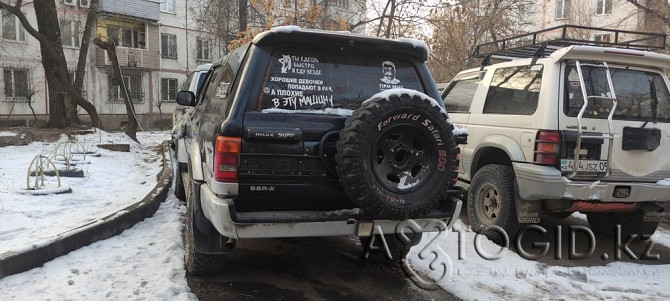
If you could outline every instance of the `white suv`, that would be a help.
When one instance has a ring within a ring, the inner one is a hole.
[[[504,58],[506,62],[460,72],[443,91],[442,96],[451,119],[457,128],[466,128],[469,134],[467,145],[461,145],[462,158],[459,179],[469,185],[467,208],[473,229],[496,241],[503,240],[499,225],[512,239],[522,223],[538,223],[542,213],[561,218],[577,211],[586,213],[592,229],[605,235],[622,238],[636,233],[645,239],[655,231],[659,221],[667,221],[670,216],[670,166],[670,100],[669,83],[666,73],[670,71],[670,56],[644,51],[610,47],[560,44],[544,42],[524,47],[498,50],[487,58]],[[540,40],[544,31],[523,36],[527,40]],[[617,31],[617,38],[625,35],[634,38],[644,34]],[[632,46],[632,42],[615,42],[606,44]],[[658,38],[665,42],[665,35],[648,34],[653,38]],[[617,232],[617,225],[621,225],[621,232]]]

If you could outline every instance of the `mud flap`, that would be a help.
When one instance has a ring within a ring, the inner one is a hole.
[[[518,197],[516,199],[516,211],[517,215],[518,223],[523,224],[530,224],[534,223],[535,224],[540,223],[541,201],[529,201],[523,200]]]
[[[197,182],[193,182],[193,199],[193,209],[191,222],[193,223],[192,227],[194,246],[199,253],[208,254],[225,254],[230,252],[236,247],[236,241],[219,234],[211,223],[205,216],[202,210],[200,199],[200,186],[204,184]]]

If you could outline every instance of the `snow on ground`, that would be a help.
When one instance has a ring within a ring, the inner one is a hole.
[[[463,249],[462,258],[458,259],[459,249],[457,232],[448,232],[446,236],[439,236],[437,242],[450,258],[453,265],[451,277],[446,277],[438,282],[443,289],[465,300],[591,300],[620,299],[637,300],[670,300],[670,291],[666,290],[670,274],[670,265],[646,265],[624,262],[613,262],[604,266],[576,266],[572,267],[550,266],[534,261],[526,260],[506,248],[500,254],[500,259],[491,261],[483,259],[475,251],[473,245],[475,234],[459,220],[455,223],[454,230],[462,232]],[[415,269],[436,279],[441,279],[441,274],[429,268],[430,261],[434,256],[430,255],[421,259],[418,254],[436,235],[431,234],[422,240],[421,244],[410,251],[408,258]],[[484,238],[481,242],[484,250],[490,254],[496,254],[501,248]],[[657,232],[660,237],[670,238],[670,231],[665,230]]]
[[[85,143],[87,150],[95,150],[101,157],[86,156],[86,160],[92,162],[81,166],[86,176],[82,178],[61,178],[62,185],[71,187],[72,193],[40,196],[20,193],[26,190],[26,177],[29,164],[36,155],[52,150],[58,142],[67,141],[65,136],[55,143],[35,142],[25,146],[9,146],[0,148],[0,253],[19,251],[34,245],[42,245],[58,234],[103,217],[138,201],[153,189],[157,180],[157,175],[161,168],[161,155],[155,151],[155,147],[170,137],[168,132],[138,132],[138,138],[141,144],[132,141],[123,133],[96,132],[92,134],[77,136],[78,141]],[[131,153],[117,152],[96,148],[97,143],[126,143],[131,145]],[[47,190],[58,187],[54,177],[45,177]]]
[[[155,215],[116,236],[90,245],[48,262],[42,267],[0,279],[0,289],[3,300],[193,300],[198,300],[190,291],[185,278],[183,245],[181,237],[181,217],[186,208],[175,199],[171,190],[167,199],[159,208]]]

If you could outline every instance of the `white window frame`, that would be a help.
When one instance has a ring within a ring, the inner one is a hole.
[[[171,13],[175,13],[175,0],[160,0],[160,8],[161,12]]]
[[[176,95],[179,89],[178,80],[177,78],[162,77],[164,78],[161,78],[161,101],[164,102],[175,102],[176,100]],[[172,98],[170,98],[170,90],[173,89],[174,93]],[[164,86],[163,83],[166,82],[167,86],[167,92],[164,90]],[[164,92],[167,93],[167,96],[168,97],[164,97]]]
[[[570,0],[556,0],[555,4],[555,19],[558,20],[566,19],[568,16],[568,12],[570,8]],[[559,14],[560,11],[560,16]]]
[[[69,20],[65,19],[61,19],[59,22],[61,37],[62,45],[66,47],[80,48],[81,30],[81,22],[79,21]],[[66,35],[65,27],[69,27],[69,34]],[[64,43],[69,40],[69,44]]]
[[[14,15],[4,10],[0,9],[0,39],[7,41],[12,41],[25,42],[26,38],[25,30],[18,18]],[[5,38],[4,33],[4,28],[5,17],[12,17],[14,20],[13,28],[14,26],[14,38]]]
[[[143,44],[144,48],[140,47],[140,41],[142,41],[139,37],[142,31],[132,28],[117,26],[107,26],[107,36],[109,40],[110,38],[109,33],[109,29],[116,28],[118,32],[116,39],[111,38],[111,40],[118,40],[117,47],[120,47],[136,49],[147,50],[148,49],[147,42],[147,34],[148,30],[146,22],[144,23],[143,35]],[[123,39],[123,31],[128,29],[131,33],[131,40],[130,45],[125,45]],[[136,41],[138,46],[139,47],[134,47]],[[136,35],[138,38],[137,40],[135,39]]]
[[[29,80],[30,81],[30,69],[14,68],[4,68],[2,73],[2,77],[3,89],[2,94],[6,102],[27,102],[30,88]],[[21,71],[25,72],[26,80],[22,83],[25,85],[25,89],[26,95],[16,95],[17,88],[16,73],[17,71]],[[5,75],[6,71],[9,71],[10,77],[9,81],[11,86],[11,95],[7,94],[6,80]]]
[[[212,40],[201,38],[196,38],[196,59],[199,61],[211,61],[211,56],[212,44],[213,46]]]
[[[165,33],[161,33],[161,57],[164,58],[177,59],[177,35],[173,34]],[[170,40],[172,40],[172,45],[170,45]],[[164,46],[164,43],[168,43],[166,44]],[[168,50],[166,51],[163,50]]]
[[[610,15],[612,14],[613,4],[613,0],[596,0],[596,14],[599,15]],[[609,12],[607,11],[608,5],[609,3]]]

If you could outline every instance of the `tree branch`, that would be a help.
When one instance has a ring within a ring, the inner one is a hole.
[[[630,3],[639,9],[645,12],[657,17],[663,21],[667,26],[670,26],[670,18],[666,15],[662,13],[657,10],[653,9],[641,4],[636,0],[625,0]]]

